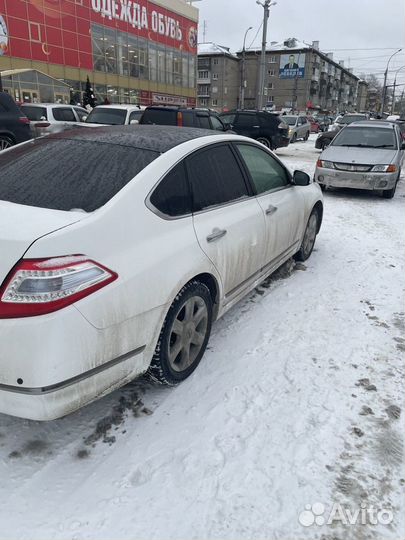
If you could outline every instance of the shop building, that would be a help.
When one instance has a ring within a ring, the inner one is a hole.
[[[196,95],[196,67],[198,10],[183,0],[85,0],[0,0],[0,72],[4,72],[3,87],[19,101],[66,101],[66,84],[69,88],[69,100],[81,101],[87,78],[91,81],[99,104],[107,100],[112,103],[171,104],[194,106]]]

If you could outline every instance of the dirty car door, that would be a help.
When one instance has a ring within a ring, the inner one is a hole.
[[[265,222],[262,211],[255,197],[249,196],[248,187],[234,152],[228,144],[218,144],[196,152],[187,158],[186,162],[193,200],[193,222],[196,235],[201,248],[213,263],[221,277],[225,295],[237,294],[247,280],[260,270],[262,265],[265,234]]]

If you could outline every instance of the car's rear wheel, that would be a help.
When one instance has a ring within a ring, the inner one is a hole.
[[[211,330],[213,308],[211,295],[207,286],[197,281],[191,281],[183,287],[174,300],[168,312],[161,331],[152,361],[148,371],[149,376],[155,381],[167,385],[175,385],[187,378],[197,367],[206,349]]]
[[[268,138],[264,137],[261,137],[257,138],[257,141],[266,146],[267,148],[272,149],[272,145],[270,140]]]
[[[307,260],[310,256],[313,250],[318,230],[319,214],[317,210],[314,208],[309,218],[300,249],[295,255],[294,258],[299,261],[303,261]]]
[[[15,144],[13,140],[9,137],[4,135],[0,135],[0,151],[4,150],[14,145]]]

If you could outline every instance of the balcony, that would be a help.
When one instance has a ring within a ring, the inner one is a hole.
[[[197,84],[210,84],[211,82],[211,76],[209,75],[206,77],[197,77]]]

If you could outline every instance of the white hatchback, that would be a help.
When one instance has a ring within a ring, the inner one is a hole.
[[[0,343],[0,412],[43,421],[60,417],[109,392],[146,372],[156,381],[174,386],[192,373],[204,355],[212,323],[291,256],[304,260],[310,256],[322,220],[323,206],[321,189],[299,170],[292,175],[271,151],[249,138],[197,129],[159,126],[130,126],[79,130],[30,141],[4,152],[0,157]]]

